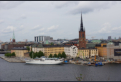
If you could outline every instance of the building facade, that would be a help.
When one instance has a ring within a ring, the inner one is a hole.
[[[55,46],[50,46],[46,45],[48,46],[44,46],[44,52],[45,56],[49,57],[50,54],[55,55],[53,54],[57,54],[57,56],[60,52],[62,54],[63,51],[64,53],[64,47],[63,46],[59,46],[53,45]]]
[[[36,44],[32,45],[32,50],[33,52],[37,52],[42,51],[45,55],[46,56],[48,57],[51,53],[52,55],[57,54],[57,56],[60,52],[62,55],[62,52],[65,52],[66,55],[72,57],[72,58],[76,57],[78,52],[78,48],[76,46],[72,45],[71,46],[69,45],[45,45],[39,44]]]
[[[111,36],[108,36],[108,40],[111,40]]]
[[[72,45],[73,46],[64,46],[64,51],[66,55],[72,57],[70,58],[75,58],[76,57],[78,52],[78,48],[76,46]]]
[[[121,43],[118,44],[120,45],[115,45],[115,44],[110,42],[110,43],[107,44],[107,58],[111,58],[119,60],[121,60]]]
[[[84,49],[80,49],[79,48],[77,57],[84,58],[89,58],[95,56],[95,55],[98,56],[98,50],[96,49],[90,49],[86,48]]]
[[[98,50],[98,55],[101,57],[107,57],[107,43],[100,43],[102,44],[98,44],[94,47]]]
[[[33,52],[37,52],[42,51],[44,54],[44,48],[42,44],[35,44],[33,45],[32,46],[32,50]]]
[[[43,42],[48,40],[52,40],[53,38],[49,36],[35,36],[34,39],[35,42]]]
[[[11,53],[15,52],[15,56],[18,57],[25,57],[25,55],[23,55],[29,51],[25,48],[13,48],[11,51]]]

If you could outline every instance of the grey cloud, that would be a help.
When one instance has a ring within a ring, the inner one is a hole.
[[[21,4],[25,2],[26,1],[0,1],[0,9],[10,9],[16,7]]]
[[[43,29],[42,26],[38,25],[33,28],[30,30],[39,30]]]
[[[111,7],[113,2],[98,2],[92,1],[90,2],[79,2],[79,4],[74,7],[70,10],[69,9],[68,13],[73,14],[78,14],[79,13],[80,15],[81,11],[84,13],[88,13],[93,11],[96,10],[104,9],[109,8]],[[116,3],[112,5],[114,5],[118,2],[114,2]]]
[[[51,4],[55,6],[57,8],[68,7],[66,6],[72,5],[70,6],[75,5],[79,4],[78,3],[78,1],[59,1],[57,2],[51,2]]]

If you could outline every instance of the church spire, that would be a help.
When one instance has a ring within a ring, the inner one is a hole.
[[[14,30],[13,31],[13,39],[15,39]]]
[[[13,29],[13,41],[11,42],[15,42],[15,38],[14,31]]]
[[[80,31],[84,31],[83,26],[82,14],[82,11],[81,13],[81,22],[80,27]]]

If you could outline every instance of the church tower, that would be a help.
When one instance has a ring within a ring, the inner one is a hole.
[[[13,38],[12,42],[15,42],[15,38],[14,31],[13,32]]]
[[[86,48],[86,42],[85,29],[83,27],[82,14],[81,12],[81,21],[79,33],[79,48]]]

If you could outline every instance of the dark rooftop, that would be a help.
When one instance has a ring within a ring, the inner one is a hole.
[[[15,47],[11,50],[27,50],[27,48],[21,47]]]

